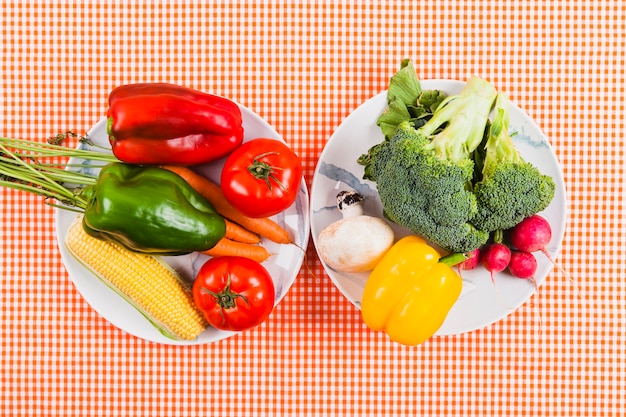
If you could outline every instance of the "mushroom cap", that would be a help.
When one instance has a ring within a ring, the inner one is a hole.
[[[324,228],[318,237],[317,244],[318,253],[327,265],[338,271],[345,272],[364,272],[372,270],[382,257],[392,245],[394,241],[394,233],[390,226],[381,218],[363,215],[345,218],[337,221]]]

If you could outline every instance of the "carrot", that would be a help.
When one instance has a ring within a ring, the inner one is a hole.
[[[256,261],[260,263],[268,259],[271,255],[266,248],[262,246],[239,242],[234,241],[226,238],[221,238],[218,243],[212,248],[201,253],[214,257],[229,256],[239,256],[248,258]]]
[[[287,231],[278,224],[269,218],[253,218],[246,216],[229,203],[225,197],[220,187],[209,179],[199,174],[187,167],[166,165],[162,167],[171,171],[177,174],[186,180],[190,185],[210,202],[214,206],[218,213],[252,232],[256,233],[277,243],[284,244],[292,243]]]
[[[258,235],[246,229],[238,224],[231,221],[225,218],[226,226],[226,232],[225,237],[231,240],[243,243],[256,244],[260,242],[260,239]]]

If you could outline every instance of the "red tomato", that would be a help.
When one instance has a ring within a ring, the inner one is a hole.
[[[281,212],[290,206],[296,199],[302,177],[302,166],[299,157],[285,144],[279,140],[263,138],[258,138],[244,143],[230,154],[226,161],[221,174],[221,187],[226,198],[234,207],[249,217],[268,217]]]
[[[210,258],[200,269],[194,282],[192,290],[194,302],[203,313],[210,325],[220,330],[241,331],[254,327],[266,320],[273,309],[275,298],[275,288],[269,272],[259,263],[248,258],[233,256]]]

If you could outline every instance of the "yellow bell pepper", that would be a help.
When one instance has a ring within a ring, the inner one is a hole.
[[[419,345],[434,335],[443,323],[448,313],[460,295],[462,287],[462,278],[449,266],[440,262],[440,254],[422,238],[411,235],[401,239],[392,246],[371,272],[365,286],[361,306],[362,317],[366,325],[373,330],[385,331],[391,340],[406,345]]]

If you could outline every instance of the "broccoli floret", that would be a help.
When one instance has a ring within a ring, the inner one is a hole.
[[[478,204],[478,213],[471,222],[478,228],[487,231],[505,230],[515,226],[525,218],[545,209],[550,203],[553,198],[555,190],[555,183],[550,176],[542,174],[536,167],[524,160],[516,149],[509,133],[509,123],[510,103],[505,93],[499,93],[496,99],[493,118],[486,143],[482,174],[482,179],[474,185],[474,191]]]
[[[474,172],[474,163],[471,157],[472,153],[482,140],[492,104],[496,96],[495,88],[485,80],[475,77],[470,79],[461,93],[446,98],[423,126],[416,128],[412,122],[405,121],[399,124],[393,136],[379,144],[369,154],[369,174],[376,183],[385,214],[389,219],[451,252],[468,252],[485,243],[489,237],[487,233],[474,227],[469,221],[477,214],[478,207],[471,184]]]

